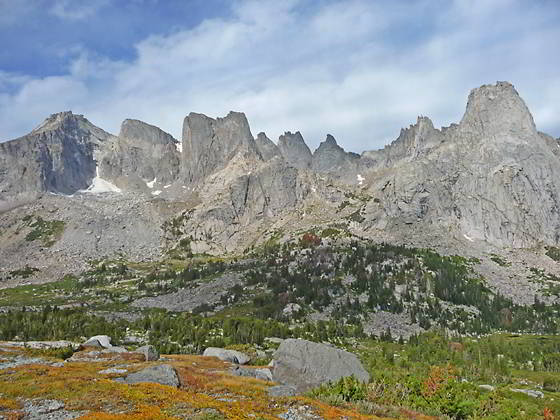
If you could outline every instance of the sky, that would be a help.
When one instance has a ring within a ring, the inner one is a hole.
[[[331,133],[346,150],[358,152],[382,147],[397,138],[401,128],[416,122],[418,115],[429,116],[437,128],[461,120],[471,88],[504,80],[512,82],[529,107],[539,130],[560,138],[560,0],[193,0],[0,0],[0,140],[8,140],[26,134],[52,113],[68,110],[85,115],[91,122],[112,133],[118,133],[121,121],[132,117],[158,126],[181,140],[183,118],[190,112],[200,112],[213,117],[225,116],[230,110],[246,112],[254,136],[263,131],[274,141],[286,131],[300,131],[312,150]]]

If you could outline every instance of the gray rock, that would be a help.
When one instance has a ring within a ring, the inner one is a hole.
[[[268,388],[267,391],[269,396],[272,397],[289,397],[294,396],[298,394],[296,387],[287,385],[276,385],[278,386],[273,386]]]
[[[96,173],[94,155],[102,144],[112,136],[92,124],[81,115],[75,115],[70,112],[62,112],[51,116],[29,134],[20,138],[0,144],[0,210],[14,205],[19,202],[35,198],[39,193],[46,192],[72,194],[89,186]]]
[[[71,411],[65,410],[62,402],[55,400],[46,400],[34,399],[32,400],[28,400],[24,402],[23,411],[24,411],[26,420],[69,420],[77,418],[83,415],[85,412]]]
[[[359,172],[363,172],[360,163],[360,155],[345,152],[343,148],[339,146],[333,136],[329,134],[324,142],[323,141],[314,152],[312,158],[312,169],[316,172],[323,173],[327,173],[344,180],[349,183],[354,184],[359,183],[358,176]]]
[[[127,373],[127,369],[117,368],[107,368],[109,369],[105,369],[98,372],[100,374],[123,374]]]
[[[495,387],[491,385],[487,384],[482,384],[477,387],[480,389],[486,391],[493,392],[495,389]]]
[[[102,353],[128,353],[128,351],[126,348],[118,346],[112,346],[110,347],[105,349],[100,352]]]
[[[365,382],[369,381],[369,374],[363,367],[356,355],[327,345],[298,339],[285,339],[273,355],[274,363],[273,379],[277,382],[294,386],[299,392],[303,392],[327,382],[336,381],[341,378],[353,375],[359,380]]]
[[[278,148],[282,156],[289,165],[298,169],[308,169],[311,167],[312,159],[312,155],[310,149],[306,144],[300,132],[299,131],[294,134],[287,132],[279,137]]]
[[[259,368],[257,369],[239,366],[235,366],[231,371],[234,376],[250,377],[266,381],[273,381],[272,374],[270,369],[264,368]]]
[[[99,335],[91,337],[83,343],[83,346],[88,347],[98,347],[109,348],[113,347],[111,343],[111,337],[104,335]]]
[[[535,390],[523,389],[516,389],[513,388],[509,389],[513,392],[520,393],[522,393],[528,396],[535,398],[544,398],[544,393],[540,391]]]
[[[137,353],[140,353],[144,355],[146,361],[155,361],[159,360],[160,356],[159,352],[157,350],[154,346],[150,345],[146,345],[138,348],[134,351]]]
[[[165,364],[160,364],[162,365],[151,366],[134,373],[132,373],[122,379],[122,383],[132,384],[148,382],[171,386],[174,387],[180,387],[179,379],[175,370],[172,366]]]
[[[257,136],[255,140],[256,145],[259,152],[263,160],[267,161],[271,159],[276,156],[280,156],[280,151],[274,142],[268,138],[264,132],[260,132]]]
[[[213,119],[201,114],[191,113],[185,118],[183,128],[183,148],[182,152],[184,177],[187,183],[197,184],[208,176],[222,169],[238,154],[246,158],[261,159],[244,113],[231,112],[224,118]]]
[[[252,359],[247,355],[238,351],[212,347],[204,349],[203,356],[208,357],[216,357],[220,360],[242,365],[247,363]]]
[[[111,181],[118,186],[127,189],[145,190],[149,188],[147,182],[156,181],[151,187],[155,189],[159,185],[164,186],[172,183],[177,179],[180,169],[180,153],[177,148],[178,142],[169,134],[156,127],[137,120],[126,120],[122,123],[119,136],[113,139],[104,147],[100,162],[100,177]]]

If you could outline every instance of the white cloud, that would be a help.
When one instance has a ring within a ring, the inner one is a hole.
[[[212,116],[223,116],[230,110],[244,111],[248,117],[254,134],[263,130],[274,140],[286,130],[300,130],[310,145],[315,147],[330,132],[348,149],[356,151],[380,147],[397,137],[400,128],[414,122],[419,114],[430,116],[436,125],[446,125],[461,119],[469,89],[484,83],[506,80],[513,82],[532,110],[539,129],[560,136],[560,105],[557,100],[560,91],[559,58],[551,53],[560,38],[560,30],[547,13],[512,0],[466,2],[457,1],[442,10],[434,10],[430,2],[419,1],[405,8],[398,1],[385,4],[363,0],[329,2],[314,10],[306,1],[285,1],[237,1],[230,18],[218,18],[204,21],[196,27],[164,35],[154,35],[135,45],[137,56],[132,62],[111,61],[83,48],[73,54],[67,75],[37,79],[0,73],[0,93],[3,80],[12,80],[12,91],[0,95],[0,137],[9,138],[23,134],[51,113],[71,108],[107,130],[117,133],[120,122],[126,118],[138,118],[157,125],[180,138],[183,118],[190,111],[202,112]],[[14,79],[20,85],[14,91]]]
[[[106,6],[110,3],[110,0],[55,0],[49,11],[53,15],[62,19],[75,20],[83,20],[95,14],[100,9]]]

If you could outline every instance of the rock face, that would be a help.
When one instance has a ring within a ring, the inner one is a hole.
[[[185,118],[183,128],[183,173],[187,183],[197,184],[205,178],[223,168],[238,154],[248,158],[261,159],[249,127],[248,121],[243,113],[231,112],[224,118],[213,119],[201,114],[191,113]]]
[[[351,353],[326,345],[298,339],[286,339],[280,345],[273,357],[274,364],[273,379],[281,384],[293,386],[300,392],[304,392],[330,381],[336,381],[340,378],[353,375],[358,379],[365,382],[369,381],[369,375],[355,355]]]
[[[264,132],[260,132],[255,140],[256,145],[259,152],[263,160],[267,161],[271,159],[276,156],[280,156],[280,151],[276,145],[268,138]]]
[[[81,115],[75,115],[70,112],[62,112],[51,116],[42,124],[26,136],[0,144],[0,206],[30,199],[43,192],[72,194],[79,190],[88,188],[96,174],[95,155],[100,146],[112,136],[96,127]]]
[[[300,132],[299,131],[294,134],[287,132],[283,135],[280,136],[278,143],[278,148],[285,161],[291,166],[298,169],[308,169],[311,167],[312,159],[312,155],[310,149],[306,144]]]
[[[177,388],[180,384],[179,379],[175,370],[172,366],[165,364],[160,364],[162,365],[151,366],[134,373],[132,373],[121,379],[119,382],[123,382],[129,384],[146,383],[144,382],[156,383]]]
[[[221,348],[210,347],[204,350],[203,356],[210,357],[216,357],[221,360],[233,363],[242,365],[247,363],[251,360],[249,356],[239,351],[222,349]]]
[[[180,154],[177,148],[178,143],[172,136],[156,127],[137,120],[125,120],[122,124],[119,136],[106,146],[101,160],[99,173],[102,178],[109,180],[120,187],[135,189],[146,188],[146,183],[156,181],[160,184],[165,185],[170,184],[177,179],[180,169]]]
[[[383,170],[373,170],[372,176],[377,181],[369,188],[380,204],[369,202],[365,210],[365,224],[379,228],[396,230],[401,223],[420,226],[433,230],[435,226],[455,231],[470,241],[480,240],[502,247],[529,247],[541,241],[550,244],[557,244],[560,238],[560,214],[557,209],[560,197],[560,161],[544,137],[537,132],[528,109],[511,84],[499,81],[496,85],[485,85],[471,92],[465,114],[460,124],[436,131],[428,120],[420,118],[416,125],[403,132],[397,141],[380,153],[369,154]]]

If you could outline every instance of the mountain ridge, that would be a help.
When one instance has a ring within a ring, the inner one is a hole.
[[[69,113],[55,114],[31,134],[0,145],[0,205],[5,207],[0,219],[0,229],[14,234],[0,253],[15,255],[30,247],[14,229],[22,215],[7,210],[19,205],[19,211],[44,214],[41,205],[63,218],[82,243],[88,231],[97,231],[96,246],[87,252],[92,257],[122,252],[149,257],[174,249],[180,241],[188,244],[189,252],[231,256],[273,240],[285,241],[309,231],[332,229],[350,237],[451,249],[458,253],[477,253],[484,249],[511,250],[560,245],[560,167],[558,140],[537,131],[527,106],[510,83],[500,82],[471,90],[462,121],[437,130],[429,118],[420,116],[412,126],[402,129],[396,140],[382,149],[358,154],[345,151],[330,134],[312,154],[301,133],[285,132],[276,144],[263,133],[253,136],[245,114],[233,112],[216,119],[192,112],[184,119],[183,138],[179,141],[155,126],[136,120],[125,120],[118,136],[106,133],[82,117]],[[65,233],[51,251],[68,253],[85,245]],[[96,178],[116,186],[108,192],[84,193]],[[124,219],[112,206],[129,209],[131,219],[155,225],[146,230],[138,223],[123,223]],[[89,209],[85,227],[76,221],[84,219],[76,214],[86,204]],[[35,250],[37,257],[54,263],[48,251]],[[4,269],[22,266],[16,260]],[[75,176],[77,167],[88,168]],[[49,158],[44,160],[34,146]]]

